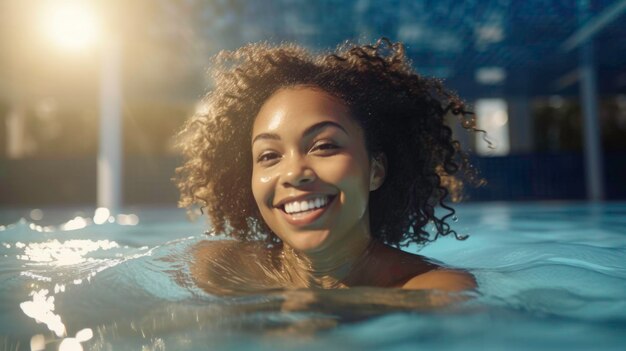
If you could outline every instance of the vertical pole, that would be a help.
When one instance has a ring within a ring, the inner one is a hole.
[[[580,93],[582,100],[582,106],[584,125],[583,131],[584,149],[584,162],[586,181],[587,198],[592,201],[602,201],[604,198],[603,156],[601,142],[601,132],[599,127],[598,106],[596,75],[594,64],[594,56],[592,39],[588,39],[581,46],[579,55],[580,63]],[[579,0],[578,4],[579,20],[579,25],[581,28],[590,17],[589,0]]]
[[[97,171],[98,182],[97,199],[98,207],[106,207],[113,213],[119,211],[122,201],[121,191],[122,187],[121,180],[122,163],[121,113],[122,102],[121,83],[121,49],[119,43],[110,37],[103,46],[101,57],[102,61],[100,83],[100,116],[99,149]]]
[[[23,157],[27,154],[27,145],[26,143],[24,111],[21,104],[17,102],[13,102],[11,106],[5,122],[6,124],[6,156],[10,159],[19,159]]]
[[[530,100],[524,91],[518,96],[512,96],[507,99],[509,103],[509,123],[507,127],[510,132],[510,147],[511,153],[523,154],[533,152],[534,139],[533,132],[533,126],[534,122],[531,110],[531,105]]]

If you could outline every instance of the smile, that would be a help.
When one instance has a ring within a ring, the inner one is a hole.
[[[286,203],[282,206],[279,207],[285,218],[290,224],[300,226],[309,224],[318,219],[326,210],[335,198],[335,196],[324,195],[324,196],[315,197],[304,201],[295,201]]]
[[[330,199],[327,195],[322,197],[314,198],[307,201],[296,201],[284,204],[284,211],[289,214],[302,213],[325,207]]]

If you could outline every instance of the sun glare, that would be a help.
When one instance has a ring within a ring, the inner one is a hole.
[[[43,18],[43,29],[45,33],[52,42],[66,50],[75,51],[82,50],[94,45],[98,38],[99,30],[98,19],[93,8],[89,6],[89,2],[85,1],[63,1],[59,0],[50,2],[44,11]]]

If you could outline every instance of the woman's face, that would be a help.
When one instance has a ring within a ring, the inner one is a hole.
[[[252,150],[253,170],[251,184],[254,197],[263,218],[272,231],[288,245],[298,251],[314,253],[332,247],[348,244],[360,235],[369,235],[368,201],[369,191],[379,187],[385,172],[376,161],[371,165],[365,146],[363,131],[349,113],[347,106],[340,100],[317,88],[301,86],[279,90],[264,103],[255,119],[252,135]]]

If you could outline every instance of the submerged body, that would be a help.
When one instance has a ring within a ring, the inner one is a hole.
[[[465,292],[473,291],[477,286],[474,276],[462,270],[448,269],[422,256],[411,254],[372,240],[363,253],[350,264],[346,261],[334,270],[326,271],[315,270],[304,255],[285,247],[268,248],[264,243],[241,243],[229,240],[199,242],[194,246],[190,272],[195,284],[211,295],[222,296],[235,296],[279,293],[283,300],[280,307],[281,311],[305,311],[318,310],[335,314],[343,310],[348,311],[350,315],[360,315],[356,320],[394,311],[417,310],[422,311],[447,307],[467,300],[469,296]],[[337,326],[337,320],[325,320],[324,324],[304,322],[298,328],[313,331]],[[424,291],[419,295],[398,295],[392,292],[386,293],[376,288],[390,288],[397,291],[405,290]],[[324,294],[329,289],[354,289],[360,289],[353,295]],[[353,312],[367,307],[363,315]]]
[[[408,253],[374,241],[353,266],[337,269],[346,273],[343,278],[324,272],[314,271],[309,267],[304,267],[303,258],[289,250],[285,252],[282,247],[269,249],[262,243],[251,243],[243,244],[232,241],[204,241],[193,247],[194,259],[191,268],[192,275],[197,285],[209,293],[219,295],[242,294],[283,289],[321,288],[385,287],[418,290],[436,290],[448,292],[459,292],[476,288],[475,278],[465,271],[445,268],[421,256]]]

